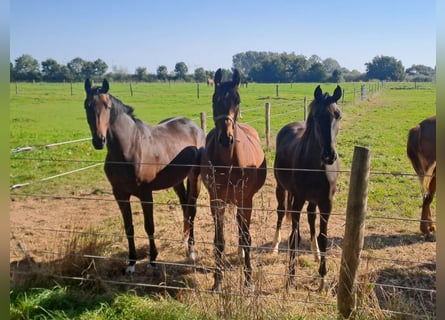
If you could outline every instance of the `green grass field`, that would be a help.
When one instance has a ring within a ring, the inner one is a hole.
[[[416,89],[412,83],[388,83],[385,89],[368,92],[366,100],[360,101],[360,83],[340,84],[346,93],[340,104],[343,115],[337,140],[337,147],[345,174],[340,176],[338,193],[335,200],[335,208],[345,208],[351,163],[354,146],[364,146],[371,150],[371,171],[369,190],[367,227],[378,228],[382,221],[375,218],[383,216],[419,219],[420,187],[406,155],[405,147],[408,130],[425,118],[436,113],[436,87],[434,83],[418,84]],[[18,201],[24,197],[77,195],[79,188],[91,192],[110,189],[101,166],[46,181],[42,179],[94,164],[103,162],[106,151],[96,151],[89,140],[81,142],[51,147],[44,147],[49,144],[91,137],[83,108],[84,92],[82,83],[73,83],[71,95],[71,84],[19,83],[10,86],[10,149],[34,145],[35,150],[16,153],[11,153],[10,185],[25,183],[32,184],[11,191],[11,197]],[[11,319],[122,319],[125,314],[132,314],[132,319],[215,319],[221,316],[221,311],[203,310],[204,300],[189,304],[164,296],[142,296],[118,290],[99,294],[89,294],[76,290],[76,286],[27,289],[15,289],[12,283],[10,310]],[[198,100],[196,84],[179,83],[161,84],[132,83],[133,97],[128,83],[110,83],[110,93],[135,108],[135,116],[153,125],[165,118],[178,115],[190,117],[199,124],[201,111],[207,113],[207,131],[214,126],[211,117],[211,97],[214,89],[200,83]],[[258,130],[266,150],[265,136],[264,103],[271,102],[271,127],[272,147],[267,151],[268,167],[272,167],[274,155],[274,138],[279,129],[288,122],[303,119],[303,98],[307,97],[309,105],[316,84],[280,84],[277,97],[275,84],[253,84],[240,88],[242,121],[249,123]],[[296,314],[286,310],[278,310],[280,305],[261,306],[261,301],[255,301],[256,315],[262,319],[282,317],[286,319],[319,318],[335,319],[335,305],[320,306],[321,311],[312,306]],[[252,319],[252,310],[243,314],[225,313],[227,318]],[[402,222],[397,226],[399,232],[408,232],[418,229],[418,222],[413,229]],[[333,92],[336,84],[322,84],[323,91]],[[395,310],[417,310],[407,304],[400,306],[394,306]],[[242,304],[233,303],[229,308],[242,308]],[[375,253],[371,244],[366,250],[370,254]],[[374,88],[375,84],[367,84],[368,89]]]

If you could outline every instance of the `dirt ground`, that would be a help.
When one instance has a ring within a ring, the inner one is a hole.
[[[208,195],[203,185],[198,203],[199,207],[195,223],[195,232],[197,256],[196,266],[191,266],[185,255],[185,247],[182,242],[182,214],[173,191],[160,191],[155,194],[155,233],[159,254],[160,275],[153,276],[151,269],[147,269],[148,240],[143,228],[143,216],[137,200],[132,198],[137,249],[141,261],[138,261],[135,274],[130,278],[120,273],[126,264],[127,245],[118,208],[106,184],[103,185],[105,193],[97,194],[88,190],[71,190],[68,196],[22,196],[19,192],[10,194],[10,248],[11,284],[15,283],[27,275],[30,270],[49,270],[57,274],[54,265],[66,258],[66,254],[80,253],[89,262],[70,275],[79,277],[94,273],[95,277],[124,283],[123,288],[133,288],[139,285],[157,285],[183,288],[188,287],[205,291],[211,288],[213,281],[213,224],[208,203]],[[378,300],[379,308],[411,313],[410,305],[420,304],[427,314],[435,312],[436,243],[424,240],[418,230],[418,223],[407,223],[403,221],[366,221],[365,240],[358,278],[359,286],[364,288],[371,283],[378,283],[369,295]],[[256,196],[251,227],[253,246],[251,257],[257,290],[266,295],[279,295],[284,292],[288,258],[286,251],[290,224],[284,223],[279,253],[275,254],[270,251],[275,230],[276,217],[273,174],[269,174],[265,186]],[[334,302],[341,257],[341,249],[345,223],[345,208],[339,208],[335,203],[328,227],[329,238],[327,288],[332,294],[325,295],[323,299],[329,303]],[[297,279],[299,296],[309,300],[318,284],[317,275],[318,266],[310,252],[309,232],[306,217],[302,215],[301,226],[302,240],[297,271]],[[237,256],[237,229],[234,217],[234,207],[226,210],[225,238],[228,267],[225,274],[225,286],[240,287],[241,266]],[[73,244],[78,237],[90,237],[93,232],[105,245],[97,251],[87,252],[81,243]],[[409,288],[420,288],[420,292]]]

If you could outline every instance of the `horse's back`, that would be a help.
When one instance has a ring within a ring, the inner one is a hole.
[[[134,154],[135,172],[137,180],[151,185],[155,189],[162,189],[167,188],[183,180],[190,170],[190,165],[199,165],[199,157],[205,144],[205,134],[203,130],[191,120],[183,117],[176,117],[163,120],[157,126],[144,126],[139,137],[139,143],[135,144]]]
[[[424,120],[420,123],[421,133],[421,141],[420,150],[425,158],[430,163],[436,161],[436,115],[431,117]]]
[[[274,166],[276,168],[292,168],[292,163],[293,158],[291,155],[296,148],[305,129],[305,122],[293,122],[284,126],[278,133],[276,139],[276,154]]]
[[[424,174],[428,169],[436,160],[436,116],[432,116],[432,117],[425,119],[416,126],[410,129],[408,134],[407,149],[407,154],[417,174]]]

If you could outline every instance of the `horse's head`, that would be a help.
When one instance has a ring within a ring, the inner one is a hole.
[[[320,86],[317,86],[314,92],[314,99],[311,103],[310,108],[310,113],[308,119],[308,126],[313,124],[321,143],[322,150],[321,157],[322,162],[329,165],[333,164],[337,158],[337,153],[335,149],[336,138],[339,126],[339,121],[341,118],[341,113],[337,105],[337,101],[341,98],[342,92],[340,86],[337,86],[332,96],[327,93],[322,93]]]
[[[109,87],[108,80],[104,79],[101,87],[92,87],[92,83],[90,79],[86,79],[85,84],[86,100],[85,98],[84,106],[86,111],[87,119],[92,135],[92,142],[95,149],[102,149],[106,143],[106,139],[108,127],[109,127],[110,111],[112,103],[108,93]]]
[[[227,148],[228,148],[234,143],[234,135],[235,125],[239,111],[240,97],[238,90],[240,79],[240,73],[235,69],[233,73],[232,81],[228,81],[222,82],[222,70],[219,68],[215,74],[214,81],[215,89],[212,100],[213,104],[213,117],[217,133],[217,138],[220,144]]]

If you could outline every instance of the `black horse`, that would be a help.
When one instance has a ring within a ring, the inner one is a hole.
[[[335,148],[336,138],[341,113],[337,106],[337,102],[340,98],[342,93],[340,86],[335,89],[333,96],[323,92],[318,85],[314,92],[314,99],[311,103],[309,115],[306,122],[293,122],[283,127],[279,132],[276,139],[276,156],[274,164],[274,173],[277,181],[276,194],[278,205],[277,211],[278,215],[277,228],[273,246],[278,247],[280,229],[285,212],[291,209],[292,219],[292,230],[289,239],[290,256],[288,286],[293,286],[293,279],[295,274],[296,248],[300,240],[299,225],[301,211],[306,201],[310,202],[307,207],[311,239],[311,247],[315,254],[316,258],[320,260],[319,273],[321,277],[320,290],[324,287],[324,277],[326,273],[326,261],[325,256],[327,245],[327,229],[328,221],[332,208],[332,202],[339,173],[339,162]],[[315,221],[316,215],[315,210],[318,205],[320,213],[320,232],[316,240],[315,236]],[[288,200],[286,202],[286,192]]]
[[[150,252],[150,264],[155,267],[155,261],[158,253],[156,248],[154,235],[153,200],[152,191],[172,187],[178,196],[183,209],[184,221],[184,241],[188,242],[187,251],[190,259],[195,259],[193,225],[196,212],[196,203],[200,190],[201,183],[199,168],[200,158],[205,142],[205,132],[191,120],[181,117],[171,118],[164,120],[155,126],[151,126],[136,118],[133,114],[133,108],[124,104],[115,97],[108,93],[109,84],[105,78],[101,87],[92,87],[92,82],[88,78],[85,82],[86,98],[84,104],[86,114],[92,137],[93,146],[97,149],[102,149],[106,146],[108,151],[106,156],[104,169],[123,217],[124,225],[129,247],[129,265],[125,272],[134,273],[135,265],[137,259],[134,238],[130,197],[135,196],[141,200],[144,217],[144,226],[149,238]],[[187,177],[187,189],[183,184]]]

